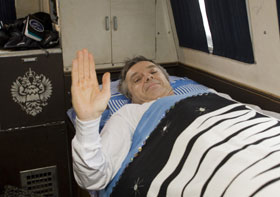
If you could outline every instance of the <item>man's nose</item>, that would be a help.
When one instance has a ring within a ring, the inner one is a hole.
[[[148,81],[152,79],[153,79],[153,75],[149,73],[149,74],[146,75],[146,81]]]

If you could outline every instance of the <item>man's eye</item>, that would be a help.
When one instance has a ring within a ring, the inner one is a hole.
[[[136,78],[134,81],[134,83],[136,83],[140,81],[142,79],[140,78]]]
[[[153,74],[157,73],[157,71],[151,71],[151,74]]]

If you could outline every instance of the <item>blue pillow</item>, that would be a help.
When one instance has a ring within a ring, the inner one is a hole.
[[[190,96],[192,96],[209,92],[209,88],[198,83],[186,77],[184,77],[170,76],[169,79],[175,95],[187,94]],[[110,116],[120,109],[123,106],[131,102],[132,101],[122,94],[118,92],[118,88],[117,88],[119,81],[120,80],[116,80],[116,81],[111,82],[111,97],[108,103],[108,107],[107,108],[103,113],[101,117],[100,127],[99,129],[101,130]],[[76,116],[75,111],[71,107],[67,112],[68,117],[69,117],[73,124],[75,124],[75,120]]]

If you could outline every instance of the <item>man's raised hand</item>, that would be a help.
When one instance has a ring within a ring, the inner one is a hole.
[[[71,88],[72,98],[72,102],[73,106],[78,118],[83,121],[93,120],[99,117],[103,112],[106,108],[111,95],[110,88],[110,73],[104,73],[102,80],[102,89],[99,88],[97,77],[95,70],[95,65],[93,56],[86,48],[77,52],[77,57],[73,60],[72,65],[72,84]]]

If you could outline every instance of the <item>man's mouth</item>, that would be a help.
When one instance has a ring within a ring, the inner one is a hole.
[[[159,83],[153,82],[149,84],[148,84],[146,88],[146,90],[150,90],[149,89],[154,87],[155,86],[159,85]]]

